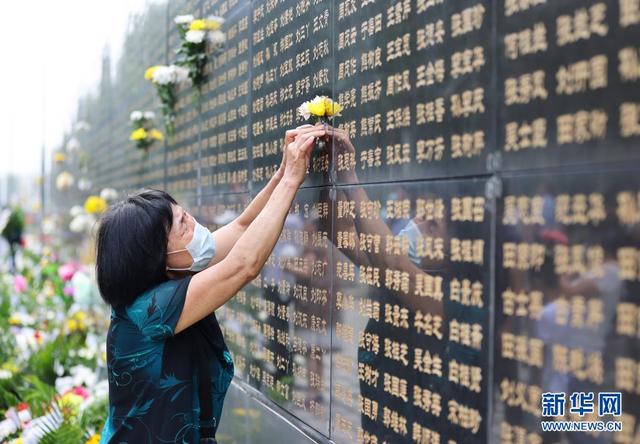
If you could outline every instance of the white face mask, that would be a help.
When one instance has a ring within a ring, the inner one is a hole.
[[[204,270],[209,263],[214,258],[215,250],[214,239],[210,232],[206,228],[196,221],[195,222],[193,237],[185,249],[172,251],[167,253],[168,255],[184,251],[188,251],[193,259],[192,267],[184,268],[175,268],[167,267],[167,270],[178,271],[192,271],[196,272]]]

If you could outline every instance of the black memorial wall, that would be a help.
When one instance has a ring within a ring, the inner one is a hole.
[[[217,313],[235,361],[237,385],[278,412],[283,431],[294,423],[315,440],[343,443],[562,442],[638,442],[640,406],[640,179],[638,166],[640,131],[640,3],[636,0],[386,0],[172,1],[165,9],[166,35],[145,35],[144,60],[150,64],[171,59],[178,40],[171,21],[176,14],[223,15],[227,42],[223,53],[210,59],[200,104],[193,104],[189,87],[180,88],[176,138],[138,158],[103,149],[120,143],[110,132],[96,131],[96,182],[128,189],[151,186],[167,189],[213,230],[235,218],[279,167],[284,131],[303,123],[294,110],[317,94],[329,95],[345,107],[334,125],[347,133],[314,150],[309,176],[297,195],[278,244],[260,276]],[[541,432],[541,393],[548,392],[622,392],[622,432],[574,435]],[[219,438],[269,443],[247,408],[228,409]],[[131,88],[130,97],[111,97],[111,107],[151,106],[151,90]]]

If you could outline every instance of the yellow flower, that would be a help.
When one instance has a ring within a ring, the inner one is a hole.
[[[22,444],[24,443],[24,439],[21,437],[14,439],[11,442],[10,440],[10,444]]]
[[[343,107],[337,102],[335,102],[331,99],[327,97],[323,97],[325,106],[325,111],[327,116],[333,116],[335,115],[340,116],[340,114],[343,109]]]
[[[77,321],[73,319],[69,319],[66,323],[67,329],[71,332],[73,332],[77,330],[78,328],[78,323]]]
[[[130,140],[136,141],[139,140],[143,140],[147,138],[147,131],[143,128],[138,128],[132,132],[130,136]]]
[[[321,117],[325,115],[325,104],[323,98],[319,96],[316,96],[313,100],[309,102],[308,107],[309,113],[315,116]]]
[[[64,418],[74,418],[78,416],[80,412],[80,407],[83,401],[83,397],[72,392],[68,392],[58,399],[58,405],[62,411]]]
[[[57,152],[55,153],[54,154],[54,162],[57,163],[61,163],[65,161],[66,159],[66,154],[62,152]]]
[[[192,21],[189,27],[189,30],[194,30],[199,31],[206,30],[207,28],[207,23],[203,20],[201,19],[197,19]]]
[[[10,315],[9,321],[10,325],[20,325],[21,323],[21,319],[18,317],[14,315],[12,315],[11,317]]]
[[[84,204],[85,211],[90,214],[102,213],[107,210],[108,206],[107,202],[103,199],[98,196],[89,196],[86,200]]]
[[[163,133],[156,129],[151,129],[149,133],[150,137],[155,140],[163,140],[164,138]]]
[[[84,443],[87,444],[98,444],[100,440],[100,434],[94,434]]]
[[[74,314],[74,318],[80,322],[83,322],[87,317],[87,313],[81,310],[79,311],[78,311]]]
[[[152,80],[154,72],[155,72],[158,67],[158,65],[150,67],[145,71],[144,78],[147,80]]]
[[[20,370],[19,369],[15,363],[11,361],[8,361],[3,364],[2,365],[2,369],[7,370],[14,374],[18,372]]]

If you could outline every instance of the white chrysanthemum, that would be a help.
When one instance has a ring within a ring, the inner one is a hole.
[[[174,22],[177,24],[181,25],[185,24],[189,24],[194,20],[194,16],[192,15],[179,15],[174,18]]]
[[[8,370],[4,369],[0,369],[0,379],[8,379],[12,377],[12,373]]]
[[[111,188],[105,188],[100,192],[100,197],[108,202],[115,201],[118,197],[118,193],[115,189]]]
[[[154,71],[152,77],[152,82],[162,85],[166,85],[173,82],[172,75],[173,71],[171,67],[165,66],[158,66]]]
[[[311,114],[309,107],[310,102],[308,101],[304,101],[297,109],[298,114],[306,120],[310,118]]]
[[[151,120],[155,119],[155,113],[152,111],[145,111],[143,115],[146,120]]]
[[[71,215],[69,216],[75,217],[81,215],[85,213],[85,211],[83,207],[79,205],[74,205],[70,210],[69,214]]]
[[[208,39],[212,44],[217,45],[223,44],[226,40],[226,36],[225,36],[224,32],[223,32],[219,30],[215,30],[217,31],[212,31],[208,33]]]
[[[67,143],[66,147],[68,152],[73,152],[79,149],[80,148],[80,144],[77,138],[73,137],[67,142]]]
[[[142,119],[143,118],[143,114],[141,111],[137,110],[133,111],[132,111],[130,115],[130,120],[133,121],[138,121]]]
[[[186,32],[185,38],[188,42],[197,44],[202,43],[205,37],[206,33],[205,31],[201,30],[190,30]]]
[[[182,82],[188,79],[189,74],[189,70],[186,68],[180,66],[174,65],[172,65],[168,68],[170,68],[172,74],[173,80],[173,82],[177,83]]]

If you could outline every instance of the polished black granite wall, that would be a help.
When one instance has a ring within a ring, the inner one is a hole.
[[[131,189],[147,185],[164,187],[213,230],[237,216],[279,166],[284,131],[302,123],[294,108],[317,94],[328,94],[345,106],[334,125],[347,132],[314,151],[310,174],[296,197],[277,246],[261,274],[217,314],[236,364],[236,378],[222,421],[219,442],[396,442],[443,443],[638,442],[640,406],[640,306],[637,299],[640,277],[640,169],[637,164],[640,129],[640,3],[636,0],[405,0],[203,1],[169,2],[165,40],[148,37],[155,50],[167,43],[167,60],[176,44],[173,16],[184,13],[224,15],[227,44],[223,54],[211,58],[201,104],[192,103],[189,87],[181,90],[176,138],[125,168],[102,169],[97,180]],[[541,431],[540,395],[547,391],[622,391],[624,431],[616,434],[547,435]],[[130,99],[145,105],[148,94]]]

